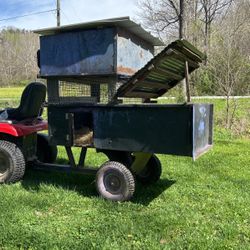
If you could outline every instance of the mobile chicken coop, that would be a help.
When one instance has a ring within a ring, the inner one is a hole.
[[[55,169],[75,172],[92,173],[96,174],[96,186],[100,195],[107,199],[120,201],[129,200],[133,195],[135,188],[135,179],[145,184],[150,184],[159,180],[161,173],[161,163],[155,154],[171,154],[196,158],[207,151],[212,146],[212,132],[213,106],[208,104],[159,105],[152,100],[163,95],[185,78],[185,74],[190,73],[198,68],[203,59],[204,55],[185,40],[178,40],[172,43],[164,49],[158,55],[154,56],[154,47],[165,45],[160,41],[128,18],[124,17],[34,31],[40,35],[40,50],[38,54],[38,64],[40,68],[40,77],[47,80],[48,106],[48,125],[50,144],[64,146],[70,162],[69,166],[63,166],[47,163],[37,162],[35,167],[43,169]],[[95,148],[97,152],[102,152],[108,156],[109,160],[98,169],[84,167],[84,160],[88,148]],[[75,159],[72,151],[72,147],[81,147],[79,162]]]

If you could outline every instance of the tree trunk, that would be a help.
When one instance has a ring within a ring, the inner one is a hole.
[[[229,94],[227,94],[226,99],[226,128],[229,129],[230,127],[230,102],[229,97],[230,99]]]
[[[179,4],[180,8],[179,13],[179,39],[182,39],[186,37],[185,30],[186,15],[185,10],[186,10],[185,5],[186,7],[185,0],[180,0]],[[181,93],[182,97],[181,99],[185,100],[187,99],[186,94],[186,82],[184,79],[181,83],[182,88]]]
[[[181,39],[184,37],[183,30],[184,32],[184,27],[183,23],[184,19],[184,0],[180,0],[179,6],[180,5],[179,20],[179,39]]]

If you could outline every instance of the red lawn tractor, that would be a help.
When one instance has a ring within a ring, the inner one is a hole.
[[[26,165],[37,160],[44,162],[51,163],[55,161],[57,154],[57,147],[49,145],[47,134],[38,133],[41,131],[47,130],[48,126],[47,121],[42,120],[42,108],[44,104],[46,95],[46,87],[43,83],[35,82],[28,85],[23,91],[19,107],[17,108],[8,108],[0,111],[0,183],[11,183],[19,181],[24,175]]]

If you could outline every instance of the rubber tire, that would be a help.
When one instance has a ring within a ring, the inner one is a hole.
[[[130,152],[123,151],[107,150],[101,150],[100,152],[104,153],[107,157],[108,157],[109,161],[114,161],[119,162],[123,164],[129,168],[132,164],[133,160],[133,157]]]
[[[155,155],[153,155],[148,162],[142,173],[138,174],[136,174],[136,177],[137,181],[145,185],[150,185],[155,183],[159,180],[162,173],[162,168],[161,163],[157,156]]]
[[[4,173],[0,174],[0,183],[14,183],[22,179],[24,175],[25,171],[25,160],[22,151],[18,148],[16,144],[6,141],[0,140],[0,153],[3,157],[8,162],[9,166],[7,166],[6,170]]]
[[[54,163],[56,160],[58,152],[57,147],[49,144],[49,140],[48,135],[39,133],[38,135],[37,133],[37,157],[40,162],[49,163]]]
[[[135,189],[135,180],[133,175],[129,169],[121,163],[113,161],[108,161],[101,166],[96,175],[96,187],[99,194],[104,198],[108,200],[115,201],[127,201],[131,199],[134,193]],[[107,178],[111,177],[109,176],[119,179],[119,188],[117,191],[113,191],[113,193],[110,189],[110,185],[108,188],[106,181],[107,183]]]

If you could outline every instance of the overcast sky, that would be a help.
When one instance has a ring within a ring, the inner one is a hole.
[[[135,17],[137,9],[136,4],[136,0],[61,0],[61,24],[63,25],[68,24],[115,17],[126,16]],[[23,15],[36,12],[44,11],[56,8],[56,0],[0,0],[0,20],[11,17]],[[47,13],[26,17],[5,21],[0,21],[0,28],[11,26],[28,29],[30,30],[35,29],[56,26],[56,16],[55,12]]]

